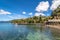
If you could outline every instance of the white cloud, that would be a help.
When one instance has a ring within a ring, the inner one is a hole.
[[[44,16],[46,15],[42,13],[35,13],[35,16],[41,16],[39,15]]]
[[[23,19],[28,17],[27,16],[19,14],[16,14],[12,15],[8,15],[7,17],[11,18],[12,19],[22,19],[23,17]]]
[[[24,14],[26,14],[26,12],[21,12]]]
[[[8,14],[12,14],[9,12],[1,9],[0,12],[0,14],[4,14],[4,15]]]
[[[29,13],[30,17],[32,14],[33,13]]]
[[[43,11],[47,11],[49,7],[49,2],[47,0],[46,2],[42,1],[43,2],[40,2],[36,8],[36,11],[39,12]]]
[[[52,3],[50,10],[51,8],[51,10],[55,10],[60,4],[60,0],[53,0]]]
[[[12,16],[6,16],[12,19],[15,17]]]

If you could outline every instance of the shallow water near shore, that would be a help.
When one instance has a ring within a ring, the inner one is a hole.
[[[41,27],[38,28],[36,25],[17,25],[10,23],[0,23],[0,40],[56,40],[51,32],[50,28],[41,29]]]

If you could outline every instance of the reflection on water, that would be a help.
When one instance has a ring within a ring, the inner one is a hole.
[[[41,31],[39,27],[38,29],[37,26],[35,29],[35,25],[21,25],[15,26],[14,24],[8,23],[0,23],[0,40],[53,40],[53,37],[49,28],[47,28]]]
[[[28,40],[52,40],[50,36],[49,34],[49,36],[39,31],[32,33],[30,32],[27,37]]]

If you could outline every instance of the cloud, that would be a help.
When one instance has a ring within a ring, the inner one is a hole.
[[[6,15],[7,14],[12,14],[9,12],[1,9],[0,12],[0,14]]]
[[[46,15],[44,14],[43,13],[43,12],[48,10],[49,6],[50,6],[48,1],[43,1],[39,3],[35,10],[38,12],[34,14],[36,15],[34,16],[41,16],[39,15],[44,16]]]
[[[52,3],[50,10],[51,8],[51,10],[55,10],[60,4],[60,0],[53,0]]]
[[[39,15],[44,16],[46,15],[42,13],[35,13],[35,16],[41,16]]]
[[[26,14],[26,12],[21,12],[24,14]]]
[[[35,10],[38,12],[45,11],[47,11],[49,7],[49,2],[47,1],[45,2],[43,1],[39,3]]]
[[[27,16],[19,14],[15,14],[13,15],[9,15],[7,16],[11,19],[21,19],[24,18],[22,19],[27,18]]]
[[[29,13],[30,17],[32,14],[33,13]]]

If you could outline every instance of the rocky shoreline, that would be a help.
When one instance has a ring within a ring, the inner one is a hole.
[[[54,29],[59,29],[60,31],[60,25],[46,25],[47,27],[56,28]]]
[[[60,40],[60,29],[54,28],[50,28],[52,35],[55,39],[56,40]]]
[[[60,40],[60,26],[56,25],[46,25],[46,27],[49,27],[51,31],[52,35],[53,36],[55,40]]]

